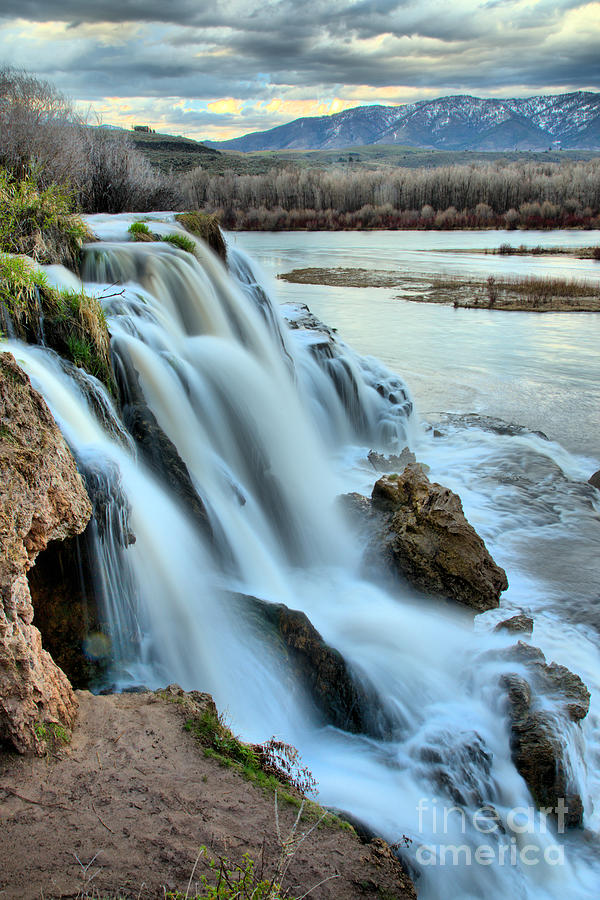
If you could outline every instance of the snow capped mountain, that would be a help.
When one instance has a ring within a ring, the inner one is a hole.
[[[254,150],[313,149],[339,149],[368,144],[394,144],[446,150],[542,150],[559,147],[571,149],[600,149],[600,93],[579,91],[560,95],[505,99],[483,99],[465,95],[444,97],[431,101],[422,101],[397,107],[371,106],[356,107],[330,116],[301,118],[265,132],[257,132],[225,142],[208,144],[221,149],[233,149],[248,152]]]

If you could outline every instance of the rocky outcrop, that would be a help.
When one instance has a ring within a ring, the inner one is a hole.
[[[326,643],[303,612],[290,609],[283,604],[272,604],[253,597],[239,595],[240,601],[258,617],[263,628],[265,623],[270,627],[280,641],[296,678],[304,687],[326,722],[349,732],[366,734],[378,738],[388,738],[398,723],[384,706],[376,690],[363,675],[352,671],[339,652]]]
[[[359,526],[373,533],[368,553],[370,561],[378,556],[392,573],[399,574],[427,594],[455,601],[480,613],[498,606],[500,593],[508,587],[506,573],[492,559],[483,541],[465,518],[460,498],[449,489],[430,482],[422,467],[417,464],[409,464],[400,475],[387,475],[376,481],[370,502],[359,495],[348,495],[344,500],[344,506]]]
[[[600,490],[600,469],[588,479],[588,483]]]
[[[533,619],[521,613],[511,617],[498,623],[493,630],[496,632],[507,631],[511,633],[523,633],[532,634],[533,630]]]
[[[44,737],[52,725],[70,727],[76,714],[77,704],[68,680],[43,648],[40,633],[33,624],[34,612],[26,576],[38,553],[52,540],[60,540],[83,531],[91,515],[91,506],[72,457],[46,405],[9,353],[0,355],[0,745],[22,752],[29,750],[41,752],[44,748]]]
[[[564,801],[564,825],[579,826],[583,819],[583,803],[571,776],[565,745],[565,730],[570,724],[579,722],[588,714],[590,694],[582,680],[565,667],[552,663],[547,665],[543,652],[521,642],[501,655],[525,666],[527,677],[519,673],[510,673],[502,676],[501,684],[506,692],[511,733],[511,749],[513,761],[517,769],[526,782],[537,805],[541,808],[551,809],[561,824],[560,801]]]

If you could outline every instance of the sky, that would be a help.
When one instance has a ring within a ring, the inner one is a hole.
[[[210,0],[0,0],[0,63],[20,67],[51,81],[95,121],[124,126],[147,124],[159,131],[218,141],[279,125],[301,116],[330,114],[355,106],[376,103],[394,105],[462,93],[483,97],[509,97],[600,89],[600,2],[584,3],[573,0],[337,0]]]

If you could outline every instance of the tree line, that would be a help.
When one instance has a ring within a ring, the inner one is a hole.
[[[416,169],[394,168],[374,170],[327,170],[290,168],[257,175],[213,174],[197,168],[182,178],[182,191],[188,204],[219,215],[226,228],[268,230],[303,228],[337,229],[354,228],[505,228],[598,227],[600,223],[600,158],[592,161],[555,163],[517,162],[480,165],[455,165]]]

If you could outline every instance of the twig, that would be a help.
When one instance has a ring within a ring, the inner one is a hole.
[[[188,900],[189,893],[194,875],[199,861],[204,849],[203,847],[200,847],[193,867],[190,876],[184,900]]]
[[[53,808],[58,808],[69,811],[70,807],[65,806],[61,804],[51,803],[26,797],[27,796],[22,795],[12,788],[2,785],[0,789],[5,791],[23,801],[28,803]]]
[[[94,804],[92,800],[91,805],[93,810],[101,824],[114,835],[115,831],[106,824],[100,816],[96,809]]]
[[[316,884],[298,898],[296,900],[303,900],[319,887],[325,883],[336,878],[342,877],[338,874],[334,874],[325,878],[321,881]]]

